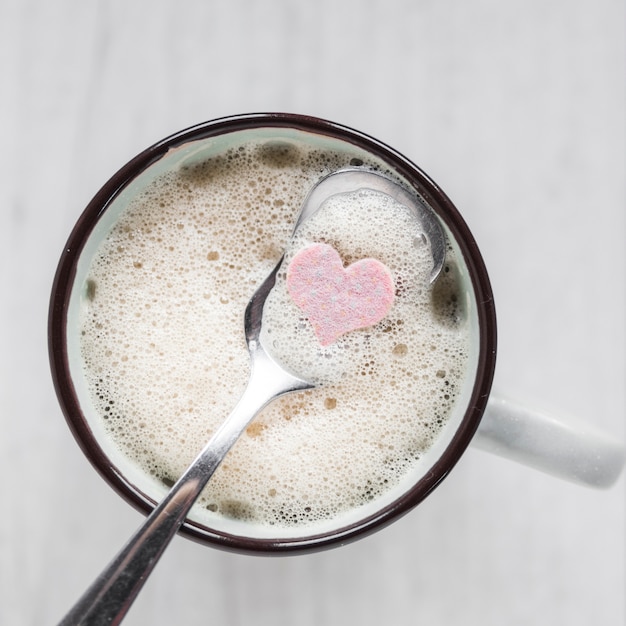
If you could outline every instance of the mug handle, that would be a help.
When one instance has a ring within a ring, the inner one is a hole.
[[[522,463],[567,480],[592,487],[607,488],[616,482],[624,466],[625,452],[623,443],[583,423],[558,419],[548,414],[524,406],[509,400],[491,396],[489,400],[481,422],[471,444],[478,448]]]

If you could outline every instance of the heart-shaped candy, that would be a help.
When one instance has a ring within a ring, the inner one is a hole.
[[[345,268],[337,251],[329,244],[313,244],[298,252],[293,258],[287,270],[287,290],[294,302],[305,314],[312,326],[321,345],[328,346],[347,332],[375,324],[386,316],[394,300],[394,281],[388,268],[378,260],[370,258],[362,259]]]

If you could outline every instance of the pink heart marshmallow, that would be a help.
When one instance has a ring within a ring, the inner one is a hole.
[[[321,345],[328,346],[347,332],[373,325],[385,317],[392,306],[395,291],[393,278],[388,268],[378,260],[370,258],[362,259],[345,268],[337,251],[329,244],[313,244],[298,252],[293,258],[287,270],[287,290],[294,302],[305,314],[312,326]]]

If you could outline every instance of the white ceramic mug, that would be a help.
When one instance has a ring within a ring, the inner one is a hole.
[[[438,444],[437,455],[430,465],[404,480],[400,486],[381,499],[326,524],[322,529],[275,532],[229,522],[212,524],[205,519],[191,514],[181,531],[192,538],[223,548],[253,553],[310,551],[350,541],[389,523],[418,504],[447,476],[470,443],[479,447],[570,480],[597,487],[608,487],[618,478],[624,463],[623,444],[585,425],[562,421],[512,402],[490,397],[496,355],[496,326],[494,302],[488,276],[473,236],[456,208],[436,184],[408,159],[379,141],[352,129],[319,119],[289,114],[256,114],[226,118],[202,124],[170,136],[141,153],[121,169],[99,191],[79,219],[62,254],[52,292],[49,323],[50,358],[55,386],[62,408],[75,437],[94,466],[117,491],[138,508],[148,512],[162,496],[166,488],[143,474],[108,441],[81,377],[78,319],[88,269],[95,250],[132,197],[141,191],[158,173],[177,167],[186,159],[213,156],[243,137],[281,141],[287,137],[319,144],[339,145],[358,162],[363,153],[374,157],[434,211],[462,261],[469,322],[473,333],[471,363],[473,374],[460,395],[459,407]]]

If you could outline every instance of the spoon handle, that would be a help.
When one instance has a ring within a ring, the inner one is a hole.
[[[183,522],[187,513],[202,489],[201,480],[183,476],[179,482],[153,511],[124,547],[95,580],[61,622],[59,626],[94,625],[114,625],[120,623],[167,546]]]
[[[265,405],[275,398],[288,392],[312,386],[286,373],[271,360],[260,346],[251,349],[252,371],[247,387],[233,411],[216,432],[199,455],[109,565],[104,569],[61,622],[58,626],[99,626],[120,624],[157,562],[184,521],[188,512],[214,472],[249,423]]]

